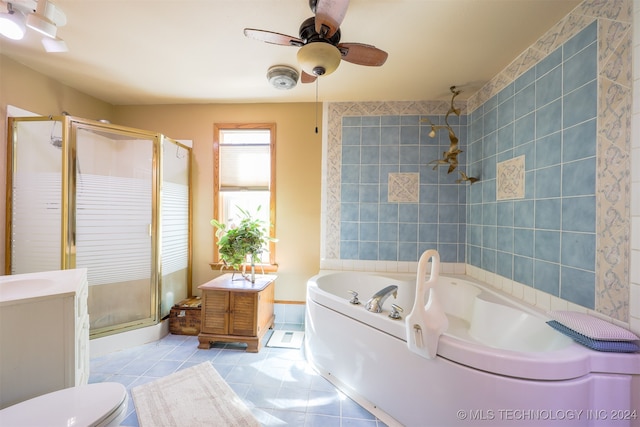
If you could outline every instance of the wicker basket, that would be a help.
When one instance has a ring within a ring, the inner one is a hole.
[[[184,335],[197,335],[200,333],[201,319],[201,301],[200,297],[191,297],[193,298],[186,299],[174,305],[170,311],[169,318],[169,330],[171,334]]]

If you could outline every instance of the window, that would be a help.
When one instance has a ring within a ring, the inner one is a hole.
[[[214,124],[214,216],[220,222],[231,224],[240,218],[238,207],[259,217],[266,226],[270,226],[270,235],[275,238],[275,124]],[[267,251],[263,252],[261,263],[265,270],[275,271],[275,244],[271,242]],[[214,244],[214,254],[215,264],[220,265],[217,246]]]

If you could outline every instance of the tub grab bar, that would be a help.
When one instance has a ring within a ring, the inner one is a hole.
[[[407,345],[411,351],[423,357],[431,359],[436,357],[439,337],[448,327],[448,319],[437,296],[436,288],[438,283],[440,258],[437,250],[429,249],[422,254],[418,263],[415,299],[413,309],[406,318],[406,331]],[[427,266],[431,259],[431,271],[429,280],[425,281]],[[425,296],[428,292],[428,300],[425,306]]]

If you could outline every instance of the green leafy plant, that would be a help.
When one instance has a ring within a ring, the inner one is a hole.
[[[261,256],[263,252],[267,251],[269,241],[278,241],[269,235],[268,228],[260,219],[254,217],[247,211],[237,206],[241,216],[239,224],[236,226],[225,224],[215,219],[210,220],[211,224],[217,229],[216,233],[219,255],[225,266],[230,266],[235,270],[239,271],[246,262],[248,256],[252,266],[260,262]],[[256,208],[258,212],[261,207]]]

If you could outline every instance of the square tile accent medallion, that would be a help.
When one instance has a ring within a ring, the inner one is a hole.
[[[389,173],[388,180],[388,202],[407,203],[415,203],[419,202],[419,173]]]
[[[523,199],[525,195],[525,156],[523,155],[518,157],[497,163],[497,177],[496,181],[497,189],[497,200]]]

